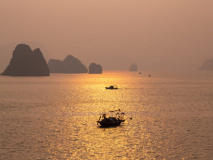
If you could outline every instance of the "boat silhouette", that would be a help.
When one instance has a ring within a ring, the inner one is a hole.
[[[97,124],[99,124],[103,127],[109,127],[118,126],[123,122],[125,121],[124,117],[124,113],[122,111],[122,114],[120,109],[118,110],[110,111],[108,111],[112,113],[117,112],[116,115],[117,116],[113,116],[107,117],[107,114],[105,113],[99,117],[99,121],[98,119]]]
[[[111,85],[107,87],[104,88],[109,89],[117,89],[119,88],[115,85]]]

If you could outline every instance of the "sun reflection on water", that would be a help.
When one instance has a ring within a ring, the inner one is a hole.
[[[95,159],[120,159],[126,157],[127,159],[136,158],[140,158],[141,156],[140,152],[149,152],[153,154],[152,147],[148,148],[143,147],[144,140],[149,146],[151,145],[149,133],[140,132],[142,133],[135,132],[139,129],[135,127],[135,123],[143,123],[145,120],[141,117],[134,117],[135,121],[128,119],[121,126],[109,128],[102,128],[95,123],[97,121],[100,114],[104,113],[110,110],[114,110],[119,109],[124,110],[127,114],[126,118],[130,118],[134,112],[134,104],[137,104],[141,97],[134,94],[134,89],[135,89],[133,77],[129,78],[126,74],[104,74],[102,75],[88,75],[87,79],[85,77],[78,80],[79,78],[67,82],[68,86],[63,92],[65,92],[63,101],[66,105],[61,112],[66,115],[64,119],[60,120],[56,118],[55,122],[56,124],[51,128],[56,128],[60,126],[60,130],[66,128],[66,129],[63,133],[63,137],[59,137],[60,140],[68,136],[69,138],[62,142],[66,144],[68,140],[70,145],[53,146],[54,150],[68,150],[69,152],[62,157],[65,158],[69,155],[73,159],[77,158],[88,159],[94,158]],[[109,85],[118,85],[118,90],[106,90],[105,87]],[[135,80],[138,81],[142,81],[136,75]],[[149,158],[144,153],[143,157]],[[56,125],[60,121],[64,123]],[[140,130],[144,130],[146,129],[141,127]],[[129,82],[133,82],[133,85]],[[143,99],[147,99],[144,96]],[[57,141],[53,144],[57,144]]]
[[[7,86],[1,87],[2,91],[0,105],[2,113],[1,116],[1,131],[0,156],[4,159],[188,159],[192,158],[209,159],[212,157],[212,126],[212,119],[211,108],[202,101],[202,95],[205,95],[204,99],[212,106],[210,101],[212,93],[212,81],[208,85],[200,83],[189,85],[189,81],[158,78],[143,77],[136,73],[128,73],[105,73],[100,75],[78,74],[69,75],[63,74],[53,75],[49,78],[21,79],[10,79],[4,82]],[[126,121],[119,126],[108,128],[101,128],[97,123],[99,116],[107,111],[120,109],[125,112]],[[109,85],[117,85],[119,89],[113,90],[108,90],[104,88]],[[196,100],[196,104],[191,102]]]

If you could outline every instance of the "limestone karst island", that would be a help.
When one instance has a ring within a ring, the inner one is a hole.
[[[28,45],[24,44],[18,44],[13,52],[12,57],[9,64],[2,74],[0,75],[7,76],[49,76],[49,69],[45,59],[43,56],[43,55],[39,48],[32,50]]]
[[[82,64],[82,62],[76,58],[71,55],[68,55],[63,61],[54,59],[50,59],[48,63],[49,69],[50,69],[50,73],[87,73],[88,71],[88,70],[84,64]]]
[[[199,70],[204,71],[213,71],[213,57],[212,59],[208,59],[204,61],[202,65],[199,69]]]
[[[138,68],[137,69],[137,65],[133,63],[129,68],[129,71],[132,72],[136,72]]]
[[[89,74],[102,74],[102,66],[98,64],[92,63],[91,63],[89,67]]]
[[[98,74],[102,74],[102,66],[98,64],[92,63],[90,64],[89,69],[89,73],[87,67],[78,59],[75,57],[71,55],[68,55],[63,61],[55,59],[50,59],[48,63],[48,66],[50,70],[50,73],[81,73]]]
[[[48,65],[40,49],[38,48],[34,50],[31,49],[29,45],[23,44],[18,44],[13,52],[12,57],[9,64],[6,68],[1,75],[6,76],[49,76],[51,72],[52,73],[81,73],[98,74],[102,74],[102,66],[98,64],[92,63],[90,64],[89,69],[78,59],[71,55],[68,55],[63,61],[54,59],[50,59],[48,63]]]

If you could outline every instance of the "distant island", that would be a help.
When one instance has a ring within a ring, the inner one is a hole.
[[[98,64],[92,63],[91,63],[89,67],[89,74],[102,74],[102,66]]]
[[[63,61],[54,59],[50,59],[48,63],[49,69],[50,69],[50,73],[87,73],[88,71],[88,69],[84,66],[86,65],[83,65],[81,61],[71,55],[68,55]]]
[[[199,70],[204,71],[209,71],[213,70],[213,58],[211,59],[205,60],[202,65],[199,69]]]
[[[136,72],[138,68],[137,69],[137,65],[133,63],[129,68],[129,71],[134,72]]]
[[[32,50],[28,45],[24,44],[18,44],[13,52],[13,56],[8,66],[7,67],[1,75],[6,76],[49,76],[49,69],[45,59],[44,58],[42,53],[39,48],[36,49],[32,51]]]

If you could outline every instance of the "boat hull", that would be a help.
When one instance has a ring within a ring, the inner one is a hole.
[[[115,88],[105,87],[107,89],[117,89],[119,88]]]
[[[119,126],[121,123],[121,121],[115,123],[105,122],[97,122],[103,127],[108,127]]]
[[[107,87],[104,88],[109,89],[118,89],[117,86],[112,86],[114,85]]]

